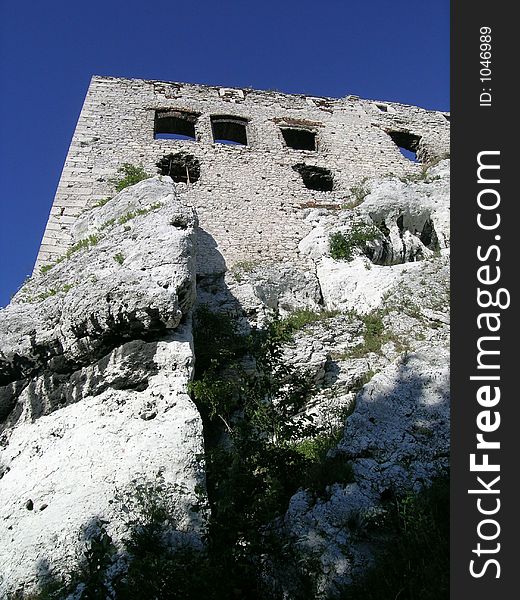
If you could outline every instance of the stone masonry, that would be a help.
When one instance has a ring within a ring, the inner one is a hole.
[[[52,261],[65,252],[71,243],[71,228],[78,215],[104,198],[115,194],[112,180],[123,163],[142,165],[151,176],[159,172],[157,163],[170,155],[189,154],[189,160],[173,178],[181,201],[197,209],[201,229],[206,237],[198,267],[203,269],[205,247],[217,247],[229,267],[241,261],[280,262],[289,258],[293,262],[304,262],[298,251],[298,243],[308,232],[309,225],[304,222],[305,207],[340,205],[348,200],[351,188],[367,177],[410,174],[421,168],[419,164],[449,154],[449,114],[396,103],[363,100],[354,95],[338,99],[252,90],[155,81],[94,76],[91,82],[70,147],[34,269]],[[398,147],[415,151],[418,162],[405,158]],[[163,132],[186,135],[190,139],[164,139]],[[194,162],[200,173],[194,175],[188,168]],[[304,174],[310,175],[311,184],[304,182]],[[218,137],[224,141],[241,143],[216,143]]]

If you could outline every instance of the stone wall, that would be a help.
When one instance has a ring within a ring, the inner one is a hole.
[[[382,176],[389,173],[401,175],[420,169],[420,165],[404,157],[395,142],[400,143],[401,138],[415,140],[418,157],[424,161],[449,153],[449,116],[443,113],[400,104],[364,100],[353,96],[337,99],[285,94],[274,91],[261,91],[97,76],[92,79],[67,157],[38,256],[35,269],[55,259],[70,246],[70,228],[80,213],[105,197],[114,195],[113,179],[124,162],[142,166],[152,175],[158,172],[156,162],[169,153],[186,152],[195,156],[201,165],[199,181],[177,184],[178,192],[183,201],[195,207],[207,239],[202,245],[199,268],[204,270],[204,249],[216,244],[228,266],[244,260],[306,262],[298,253],[298,243],[309,230],[303,219],[305,208],[314,204],[340,204],[349,198],[349,189],[366,177]],[[155,139],[156,112],[166,109],[196,113],[195,140]],[[247,119],[247,146],[213,143],[211,116],[226,115]],[[318,191],[305,188],[300,174],[292,168],[301,163],[329,169],[333,177],[333,191]],[[282,135],[283,127],[315,133],[316,150],[298,150],[287,146]]]

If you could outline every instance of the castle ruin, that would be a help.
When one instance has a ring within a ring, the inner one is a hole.
[[[114,193],[112,180],[123,163],[142,165],[149,174],[171,175],[184,201],[195,206],[202,228],[216,240],[220,251],[230,265],[246,259],[262,261],[299,260],[297,243],[307,233],[301,209],[314,206],[340,206],[348,197],[350,188],[366,178],[391,174],[401,176],[421,168],[418,164],[447,154],[449,150],[449,114],[396,103],[364,100],[354,95],[339,99],[244,89],[133,79],[93,76],[68,153],[37,259],[36,269],[63,254],[70,245],[72,224],[81,212]],[[416,155],[417,163],[402,155],[400,147]]]
[[[449,134],[449,113],[349,96],[338,99],[155,81],[94,77],[74,134],[35,268],[38,275],[28,279],[0,315],[0,597],[43,598],[48,583],[62,582],[69,597],[91,592],[90,563],[116,599],[162,597],[162,590],[177,590],[178,574],[188,575],[185,589],[204,597],[300,598],[312,578],[313,599],[348,589],[352,574],[363,573],[385,531],[387,499],[416,490],[446,474],[449,461],[449,176]],[[150,501],[157,497],[160,517],[157,570],[132,584],[131,569],[140,569],[142,553],[133,551],[133,531],[143,531],[139,509],[144,489]],[[116,193],[123,165],[141,166],[151,177]],[[98,539],[103,540],[103,562],[83,563]],[[252,585],[259,595],[246,594]]]

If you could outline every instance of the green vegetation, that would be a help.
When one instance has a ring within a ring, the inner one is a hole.
[[[364,252],[368,242],[376,240],[382,235],[380,230],[375,226],[358,223],[353,225],[352,229],[346,234],[339,232],[331,234],[329,238],[329,247],[332,258],[336,260],[345,260],[349,261],[353,259],[355,250],[358,249]]]
[[[99,242],[101,238],[97,234],[92,234],[76,243],[72,247],[68,249],[64,256],[56,262],[61,262],[61,260],[67,259],[75,253],[81,250],[86,249],[88,250]]]
[[[124,255],[120,252],[117,252],[113,257],[116,262],[120,265],[122,265],[125,259]]]
[[[160,203],[153,203],[153,204],[145,208],[134,210],[136,211],[127,212],[117,219],[118,224],[122,225],[126,223],[136,217],[139,216],[145,215],[161,207],[163,205]]]
[[[398,178],[404,183],[411,183],[422,182],[429,183],[440,179],[440,176],[436,175],[433,176],[429,174],[430,169],[437,165],[443,160],[450,157],[450,153],[445,153],[437,157],[422,164],[421,165],[419,170],[400,177]]]
[[[232,272],[234,277],[236,281],[240,283],[243,279],[242,275],[245,273],[250,273],[258,266],[258,262],[245,260],[243,261],[239,261],[234,264],[232,268]]]
[[[306,458],[307,469],[303,477],[303,482],[302,486],[320,496],[325,495],[327,486],[336,483],[345,484],[354,482],[354,475],[351,463],[347,462],[341,455],[335,455],[329,456],[329,451],[337,446],[343,437],[343,426],[338,426],[329,432],[321,433],[313,437],[304,440],[295,444],[296,451]]]
[[[108,523],[98,520],[90,524],[83,553],[75,569],[64,575],[49,573],[42,579],[39,591],[33,594],[14,594],[8,600],[62,600],[75,590],[82,589],[78,597],[82,600],[141,600],[145,598],[167,600],[227,600],[233,598],[246,598],[250,600],[279,600],[284,597],[300,600],[313,600],[317,599],[316,586],[319,564],[315,556],[302,553],[289,538],[279,537],[281,532],[263,531],[263,545],[254,563],[245,539],[233,547],[215,546],[215,531],[207,537],[207,548],[203,550],[192,546],[179,530],[175,515],[176,508],[171,491],[160,476],[154,481],[139,481],[117,499],[126,507],[128,533],[124,541],[124,549],[127,554],[126,570],[112,571],[112,590],[107,584],[106,575],[119,556],[105,527]],[[351,585],[346,585],[334,596],[334,600],[386,600],[393,598],[408,600],[448,600],[449,594],[449,477],[439,478],[421,492],[392,497],[383,504],[383,510],[370,516],[352,515],[345,526],[360,539],[369,539],[374,535],[383,540],[376,552],[372,567]],[[262,582],[257,578],[275,565],[289,583],[289,597],[283,594],[276,581]],[[321,440],[306,445],[305,451],[313,459],[322,454]],[[179,541],[174,548],[167,541],[173,533]]]
[[[138,216],[145,215],[161,207],[162,203],[154,203],[145,208],[125,213],[119,219],[113,218],[106,221],[99,227],[99,233],[90,235],[86,238],[81,240],[68,249],[67,252],[52,263],[40,267],[40,273],[45,274],[56,265],[68,259],[75,253],[84,249],[88,250],[99,242],[105,235],[100,232],[112,228],[117,223],[121,225],[125,225],[129,221]],[[120,252],[113,257],[118,263],[120,259]]]
[[[349,390],[354,393],[358,392],[373,378],[376,373],[373,369],[370,369],[362,375],[356,382],[354,386]],[[352,410],[353,412],[353,407]]]
[[[116,219],[114,218],[112,218],[108,220],[102,223],[103,224],[99,227],[99,231],[104,231],[105,229],[109,229],[116,223]]]
[[[82,554],[79,558],[75,567],[66,573],[56,574],[51,570],[41,575],[38,591],[32,594],[18,593],[9,595],[7,600],[63,600],[76,591],[78,585],[82,584],[81,600],[105,600],[112,597],[106,581],[106,571],[112,565],[115,554],[115,548],[110,537],[105,530],[106,521],[95,519],[84,528],[82,535],[86,540]]]
[[[422,164],[418,170],[412,172],[405,175],[400,176],[399,179],[402,183],[408,183],[427,182],[429,178],[428,177],[428,164]]]
[[[339,441],[339,432],[325,433],[302,410],[313,387],[306,374],[289,367],[282,359],[283,346],[298,328],[325,317],[308,311],[300,311],[283,320],[275,319],[263,329],[241,334],[228,316],[212,313],[203,307],[196,314],[195,344],[197,360],[196,376],[191,388],[193,396],[205,421],[205,430],[216,437],[225,436],[228,442],[206,447],[206,461],[208,493],[212,510],[208,531],[208,540],[215,553],[210,556],[216,570],[227,573],[226,585],[231,581],[234,590],[248,591],[248,598],[274,598],[266,588],[261,569],[267,555],[272,568],[283,567],[294,570],[299,592],[311,586],[310,580],[301,570],[301,557],[278,530],[272,537],[267,533],[277,517],[285,513],[289,500],[299,487],[307,487],[318,495],[324,494],[331,483],[352,481],[352,467],[342,456],[329,457],[328,453]],[[220,598],[228,597],[222,588]],[[303,597],[313,598],[314,591]]]
[[[112,198],[112,196],[108,196],[97,201],[93,206],[93,208],[96,208],[101,207],[108,203]]]
[[[367,179],[365,178],[358,184],[353,186],[349,189],[350,195],[350,199],[342,204],[341,208],[346,209],[352,209],[358,206],[363,202],[365,198],[370,192],[370,188],[366,184]]]
[[[254,270],[258,265],[258,262],[250,260],[243,260],[245,261],[240,261],[236,262],[233,266],[233,268],[242,272],[250,272]]]
[[[376,310],[361,317],[364,325],[363,342],[360,351],[363,355],[372,352],[379,353],[383,344],[386,340],[386,336],[384,335],[385,329],[383,321],[383,312],[379,310]]]
[[[364,315],[357,315],[363,324],[363,341],[355,347],[339,355],[338,358],[342,360],[349,358],[359,358],[364,357],[371,353],[379,354],[383,345],[389,342],[393,342],[400,353],[408,349],[407,344],[397,335],[389,329],[385,328],[384,321],[384,317],[389,313],[389,309],[384,308],[382,309],[376,309]]]
[[[66,293],[75,286],[72,284],[65,284],[57,288],[51,288],[39,294],[36,298],[37,301],[42,301],[49,297],[55,296],[59,293]]]
[[[389,509],[389,532],[388,541],[377,555],[373,566],[366,575],[344,590],[339,600],[385,600],[396,598],[400,600],[440,600],[449,598],[449,477],[443,477],[435,481],[432,486],[417,494],[409,494],[393,500]]]
[[[124,163],[117,171],[122,174],[122,177],[111,179],[110,181],[115,187],[117,193],[124,189],[150,177],[150,175],[146,172],[142,166],[136,166],[129,163]]]
[[[316,312],[305,309],[298,310],[291,313],[280,323],[291,333],[305,327],[306,325],[318,322],[332,318],[338,315],[340,311],[326,311]]]
[[[40,268],[41,273],[44,274],[46,273],[56,265],[68,259],[75,253],[83,249],[89,249],[100,241],[101,237],[95,234],[93,234],[84,239],[79,241],[70,248],[69,248],[65,254],[61,256],[52,263],[44,265]]]

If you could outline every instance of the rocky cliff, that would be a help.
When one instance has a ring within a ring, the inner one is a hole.
[[[129,593],[137,557],[135,528],[153,525],[157,506],[169,513],[155,520],[166,553],[187,552],[201,554],[206,575],[219,543],[234,553],[227,563],[235,597],[289,597],[332,597],[370,565],[381,533],[374,524],[387,510],[387,499],[425,488],[448,469],[449,433],[448,380],[449,290],[449,161],[443,161],[416,177],[366,180],[341,207],[304,208],[311,232],[300,242],[299,252],[315,265],[314,273],[290,263],[241,262],[228,269],[217,242],[198,227],[196,211],[185,203],[169,177],[153,177],[128,188],[104,204],[81,214],[74,227],[74,245],[60,259],[26,283],[0,315],[0,594],[23,598],[59,579],[55,597],[159,597]],[[103,540],[109,540],[106,563],[97,562],[99,596],[88,595],[92,579],[92,558]],[[304,596],[301,569],[280,569],[284,561],[305,565],[314,589]],[[233,567],[263,580],[252,585],[233,575]],[[272,548],[281,539],[290,556]],[[265,591],[246,593],[247,585]]]

